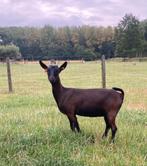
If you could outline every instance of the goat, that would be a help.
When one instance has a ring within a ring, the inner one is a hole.
[[[124,92],[123,90],[119,88],[105,89],[83,89],[69,88],[63,87],[60,81],[59,73],[66,68],[68,62],[64,62],[59,68],[57,65],[50,65],[49,67],[45,65],[42,61],[38,61],[43,69],[47,72],[48,78],[52,86],[52,90],[54,98],[60,111],[68,117],[70,124],[71,130],[74,131],[80,132],[80,128],[77,120],[76,115],[92,117],[104,117],[105,123],[106,123],[106,127],[103,135],[102,138],[107,137],[109,129],[111,128],[112,134],[112,135],[111,139],[113,143],[117,129],[117,127],[115,123],[116,116],[123,102],[124,96]]]

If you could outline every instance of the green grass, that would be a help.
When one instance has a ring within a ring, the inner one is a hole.
[[[95,118],[77,117],[82,131],[82,133],[78,134],[73,133],[70,131],[68,119],[63,114],[59,112],[51,92],[51,87],[47,79],[46,73],[42,70],[38,64],[13,64],[12,69],[14,93],[8,94],[6,71],[6,67],[4,64],[0,64],[0,165],[13,166],[21,165],[40,166],[99,166],[143,166],[147,165],[147,62],[107,62],[107,88],[120,87],[124,89],[125,93],[125,101],[118,115],[117,120],[118,131],[116,135],[116,141],[114,145],[109,143],[110,137],[105,140],[101,139],[105,126],[103,118]],[[101,87],[101,76],[100,63],[92,62],[91,63],[79,64],[69,64],[67,68],[61,74],[62,83],[66,86],[71,87],[88,88]]]

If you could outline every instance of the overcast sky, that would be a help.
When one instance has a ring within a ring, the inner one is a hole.
[[[125,14],[126,13],[131,13],[141,20],[147,19],[147,0],[0,0],[0,26],[42,26],[46,25],[59,26],[85,25],[106,26],[110,25],[114,26],[118,24],[118,23]]]

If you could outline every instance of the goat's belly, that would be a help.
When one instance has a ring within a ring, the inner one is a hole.
[[[86,108],[82,109],[80,109],[76,111],[76,114],[82,116],[93,117],[104,116],[104,110],[99,108],[90,109]]]

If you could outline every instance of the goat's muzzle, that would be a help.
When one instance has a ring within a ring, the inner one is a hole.
[[[49,76],[48,78],[51,83],[54,84],[56,82],[56,78],[53,76]]]

